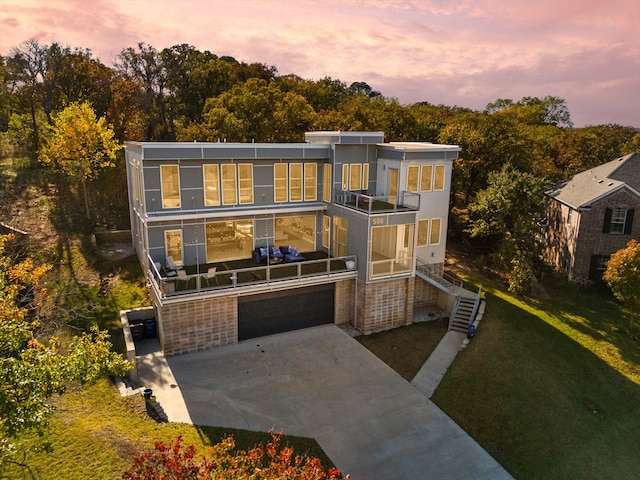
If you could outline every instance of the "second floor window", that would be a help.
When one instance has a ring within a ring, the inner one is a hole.
[[[618,234],[630,234],[632,230],[632,225],[634,213],[634,209],[612,208],[606,208],[605,213],[603,229],[603,233]]]
[[[180,198],[179,165],[162,165],[160,168],[161,184],[162,206],[164,208],[180,208]]]

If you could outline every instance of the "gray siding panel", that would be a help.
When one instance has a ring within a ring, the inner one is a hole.
[[[176,146],[171,146],[169,147],[164,146],[160,147],[144,147],[144,160],[156,159],[158,160],[173,159],[198,159],[202,158],[202,149],[193,147],[187,148]]]

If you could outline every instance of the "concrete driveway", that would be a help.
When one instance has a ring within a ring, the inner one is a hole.
[[[354,480],[387,479],[508,479],[512,478],[493,458],[424,395],[342,330],[332,324],[246,341],[235,345],[165,359],[159,352],[140,357],[137,370],[144,385],[151,388],[171,421],[263,431],[274,429],[288,434],[315,438],[326,453],[344,474],[349,473]]]

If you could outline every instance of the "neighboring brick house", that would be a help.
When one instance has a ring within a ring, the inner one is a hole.
[[[132,233],[135,249],[146,274],[161,344],[166,355],[192,352],[269,334],[326,323],[349,324],[366,334],[412,323],[414,308],[443,301],[435,282],[425,280],[425,271],[437,278],[444,268],[452,163],[460,151],[459,146],[412,142],[384,143],[383,132],[310,132],[305,135],[306,143],[281,144],[173,142],[129,142],[125,144]],[[292,246],[300,252],[274,248]]]
[[[611,255],[626,246],[630,239],[640,239],[640,221],[635,213],[640,206],[640,154],[635,153],[611,161],[578,174],[555,185],[545,193],[548,197],[546,217],[547,218],[546,243],[544,252],[545,260],[567,275],[569,280],[582,283],[599,280]]]

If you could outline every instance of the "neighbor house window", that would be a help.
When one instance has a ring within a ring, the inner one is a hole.
[[[275,198],[275,202],[286,202],[288,199],[288,164],[284,163],[278,163],[274,165],[274,178]]]
[[[162,208],[179,208],[180,206],[179,165],[163,165],[160,167],[161,179]]]
[[[315,201],[317,198],[317,163],[306,163],[304,166],[304,197],[305,201]]]
[[[421,168],[421,179],[420,190],[424,192],[427,191],[431,191],[432,187],[432,179],[433,165],[422,165]]]
[[[440,244],[441,238],[441,218],[432,218],[431,221],[431,228],[429,240],[429,245],[436,245]]]
[[[204,187],[204,202],[205,206],[220,206],[219,173],[219,166],[215,164],[211,165],[203,165]]]
[[[630,234],[632,230],[632,225],[634,213],[634,209],[612,208],[605,208],[605,216],[603,229],[603,233],[620,234]]]
[[[415,165],[407,166],[407,185],[406,190],[410,192],[418,192],[419,174],[419,166]]]
[[[429,222],[428,218],[423,220],[419,220],[418,224],[417,241],[417,246],[427,246],[428,242],[428,236]]]
[[[435,190],[444,190],[445,180],[445,165],[435,165],[435,174],[433,188]]]
[[[239,196],[240,204],[253,204],[253,164],[239,164],[238,167],[239,189]]]
[[[323,169],[323,200],[326,202],[332,202],[332,183],[331,179],[332,175],[331,174],[332,168],[331,164],[324,164]]]
[[[237,189],[236,164],[224,164],[221,166],[222,172],[222,201],[223,205],[232,205],[237,203]]]
[[[182,230],[167,230],[164,232],[165,238],[165,252],[167,257],[171,257],[176,265],[183,265],[182,240]]]

